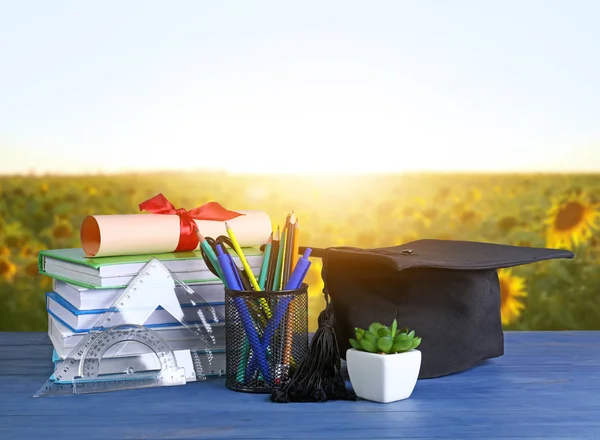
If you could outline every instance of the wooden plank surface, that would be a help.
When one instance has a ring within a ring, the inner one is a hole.
[[[422,439],[426,438],[505,439],[600,439],[600,332],[506,332],[504,356],[484,363],[465,372],[441,378],[419,381],[410,399],[385,405],[366,401],[289,404],[276,404],[269,401],[267,395],[234,392],[225,388],[223,377],[181,386],[117,392],[102,394],[36,398],[32,397],[52,372],[50,341],[44,333],[0,333],[0,439],[181,439],[259,439],[288,438],[292,439],[385,438]]]

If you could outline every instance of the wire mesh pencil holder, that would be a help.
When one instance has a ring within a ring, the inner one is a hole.
[[[270,393],[286,381],[300,364],[308,350],[308,286],[304,283],[300,288],[293,290],[271,291],[238,291],[225,288],[226,356],[226,387],[236,391],[259,393]]]

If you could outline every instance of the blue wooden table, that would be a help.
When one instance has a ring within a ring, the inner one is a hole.
[[[52,373],[50,340],[44,333],[0,333],[0,439],[158,439],[257,439],[288,438],[292,439],[383,438],[422,439],[426,438],[529,439],[600,439],[600,332],[544,332],[506,333],[505,355],[462,373],[441,378],[418,381],[413,394],[408,400],[387,404],[379,404],[366,401],[288,404],[276,404],[268,401],[268,396],[235,392],[225,388],[223,377],[181,386],[116,392],[101,394],[35,398],[31,397]]]

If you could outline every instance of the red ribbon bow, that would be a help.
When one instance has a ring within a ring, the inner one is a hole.
[[[216,202],[209,202],[201,206],[188,211],[182,207],[177,209],[160,193],[149,200],[147,200],[139,205],[141,211],[145,210],[151,213],[160,214],[177,214],[180,218],[180,235],[178,244],[174,252],[191,251],[197,248],[199,242],[196,233],[197,226],[194,220],[225,221],[235,218],[244,214],[228,210]]]

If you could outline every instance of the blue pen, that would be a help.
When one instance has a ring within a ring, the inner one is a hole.
[[[270,383],[270,378],[267,360],[258,335],[255,331],[250,314],[243,299],[236,295],[233,300],[242,321],[246,334],[254,352],[254,359],[258,359],[259,367],[262,372],[265,379]],[[235,264],[229,255],[225,254],[220,244],[216,246],[218,260],[229,288],[233,290],[244,290],[238,278],[236,278],[234,269],[231,264]]]
[[[269,347],[276,328],[277,328],[284,317],[289,304],[294,298],[290,296],[282,299],[278,302],[274,310],[272,318],[269,321],[265,329],[262,342],[263,352]],[[311,263],[308,259],[312,251],[309,247],[305,252],[296,265],[285,287],[285,290],[293,290],[297,289],[301,286],[306,275],[310,267]],[[247,376],[255,366],[254,357],[248,367]]]
[[[285,290],[294,290],[300,287],[310,267],[311,263],[308,259],[312,251],[309,247],[298,261],[298,262],[286,285]],[[285,315],[287,308],[293,297],[289,296],[279,301],[275,309],[274,318],[270,320],[265,330],[265,339],[263,342],[263,347],[266,348],[270,343],[270,337],[271,337]]]
[[[310,267],[311,263],[308,259],[312,251],[312,248],[307,248],[302,256],[298,261],[296,265],[285,286],[285,290],[292,290],[300,288],[307,273]]]

